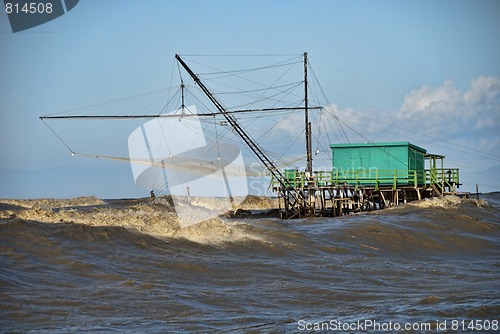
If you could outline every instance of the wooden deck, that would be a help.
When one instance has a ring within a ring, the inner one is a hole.
[[[279,205],[281,217],[286,219],[315,216],[324,216],[335,217],[357,212],[377,210],[406,203],[417,200],[451,194],[468,197],[469,193],[458,193],[458,169],[443,171],[440,176],[430,171],[425,171],[425,184],[419,184],[417,180],[418,174],[414,171],[407,171],[403,173],[399,171],[379,171],[374,178],[355,173],[349,175],[345,173],[341,176],[335,172],[315,172],[313,177],[308,179],[306,173],[295,171],[284,171],[285,178],[284,182],[271,181],[271,188],[279,194]],[[282,184],[288,185],[284,190]]]

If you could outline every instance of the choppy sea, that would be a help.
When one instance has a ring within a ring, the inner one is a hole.
[[[454,197],[421,201],[376,212],[339,217],[284,220],[272,217],[256,218],[218,218],[183,228],[176,223],[168,202],[149,203],[146,199],[128,200],[102,200],[94,198],[80,198],[68,200],[0,200],[0,333],[29,333],[117,332],[144,333],[199,333],[398,332],[410,333],[419,332],[498,332],[500,316],[500,193],[483,194],[480,200],[465,200]],[[254,200],[254,208],[259,208],[258,200]]]

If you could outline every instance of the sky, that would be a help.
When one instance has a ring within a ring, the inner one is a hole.
[[[145,197],[149,193],[135,184],[130,165],[122,162],[84,157],[74,157],[38,117],[163,89],[173,84],[172,76],[177,70],[174,60],[175,53],[220,55],[245,54],[300,54],[306,51],[331,107],[345,126],[351,141],[408,141],[433,153],[445,155],[446,166],[461,168],[462,191],[474,191],[477,183],[481,192],[500,191],[500,2],[495,0],[343,1],[338,0],[239,1],[82,0],[70,11],[48,23],[13,34],[4,10],[0,15],[0,198],[22,198],[95,196],[102,198]],[[107,124],[108,130],[100,148],[124,147],[117,127]],[[80,136],[92,137],[92,130],[81,130]]]

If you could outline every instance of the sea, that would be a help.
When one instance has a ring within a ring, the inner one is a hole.
[[[500,193],[480,194],[480,199],[463,199],[453,196],[418,201],[382,210],[333,218],[309,218],[282,220],[264,212],[273,205],[266,198],[252,198],[244,204],[258,214],[233,217],[222,215],[185,227],[179,226],[169,199],[157,198],[154,204],[148,199],[103,200],[92,197],[66,199],[0,200],[0,333],[379,333],[457,333],[500,332]],[[215,201],[198,199],[196,204],[217,210]]]

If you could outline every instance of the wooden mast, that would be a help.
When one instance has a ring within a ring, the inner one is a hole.
[[[311,123],[309,122],[308,107],[308,91],[307,68],[307,52],[304,52],[304,99],[305,121],[306,145],[306,157],[307,161],[306,170],[312,176],[313,171],[312,162],[312,155],[311,132]]]

